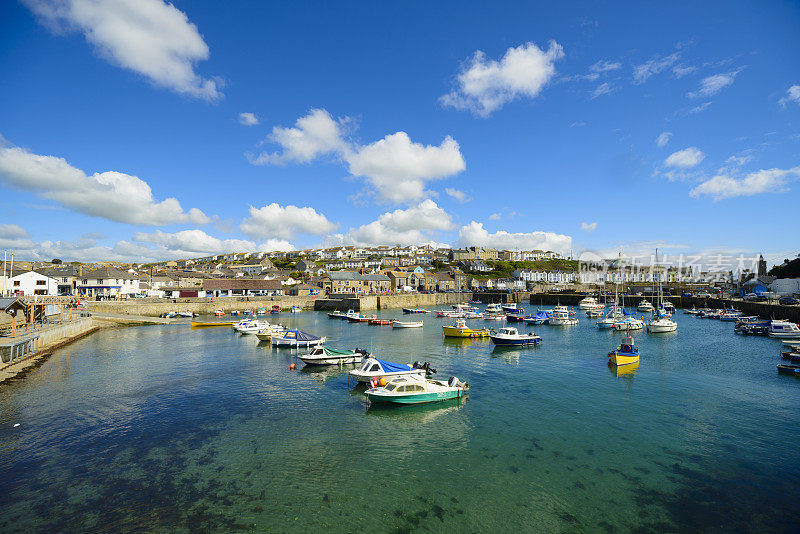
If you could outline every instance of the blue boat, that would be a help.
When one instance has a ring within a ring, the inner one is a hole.
[[[526,317],[524,321],[528,324],[534,324],[538,325],[547,323],[549,319],[549,314],[544,311],[538,311],[537,313],[531,316]]]
[[[516,328],[510,327],[504,327],[498,332],[493,332],[490,336],[491,341],[496,345],[501,346],[516,346],[533,345],[541,343],[541,338],[533,333],[524,334],[520,334]]]

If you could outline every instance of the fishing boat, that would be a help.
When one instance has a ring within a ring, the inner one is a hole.
[[[418,376],[411,375],[403,377],[394,378],[384,385],[377,384],[364,392],[371,403],[417,404],[440,401],[462,397],[470,387],[456,377],[450,377],[447,382],[429,379]]]
[[[252,310],[251,310],[248,309],[243,311],[243,315],[248,316],[252,315],[253,314]]]
[[[646,300],[642,300],[638,305],[637,307],[637,311],[640,312],[645,313],[649,313],[653,311],[654,310],[654,306],[650,302]]]
[[[307,354],[297,357],[307,365],[341,365],[346,364],[361,363],[364,358],[369,356],[368,352],[362,349],[357,348],[354,350],[340,350],[322,346],[316,346]]]
[[[523,322],[525,321],[525,317],[524,313],[508,313],[507,312],[506,317],[509,322]]]
[[[291,313],[300,313],[302,310],[302,308],[298,306],[294,305],[296,306],[292,306],[290,310]]]
[[[465,314],[461,311],[455,310],[439,310],[435,312],[438,318],[463,318]]]
[[[267,323],[266,327],[256,333],[256,337],[261,341],[271,341],[273,336],[279,336],[283,334],[287,329],[283,325],[279,324],[275,324]]]
[[[721,314],[719,318],[721,321],[732,322],[738,321],[741,316],[742,316],[742,312],[732,309],[730,310],[726,310]]]
[[[347,317],[348,322],[361,323],[368,323],[372,319],[376,319],[375,315],[371,316],[367,316],[360,314],[354,314]]]
[[[351,370],[348,374],[359,382],[364,382],[368,383],[374,378],[383,378],[387,380],[391,378],[402,376],[417,375],[423,378],[436,372],[436,370],[431,368],[429,363],[417,361],[410,365],[390,362],[370,356],[363,360],[361,366],[357,369]]]
[[[392,328],[419,328],[423,327],[423,321],[405,321],[393,320],[391,323]]]
[[[634,344],[633,338],[629,336],[622,337],[621,345],[616,349],[612,350],[608,355],[609,360],[608,361],[609,365],[619,366],[630,365],[639,362],[639,350]]]
[[[259,320],[255,319],[244,319],[232,325],[232,329],[237,332],[243,334],[254,334],[265,328],[271,324],[266,321]]]
[[[768,334],[770,337],[784,339],[800,339],[800,329],[796,323],[780,320],[772,320],[770,323],[770,330]]]
[[[486,320],[506,320],[507,316],[505,314],[501,313],[484,313],[483,315],[483,319]]]
[[[455,325],[442,326],[444,337],[467,338],[481,338],[488,337],[490,333],[488,329],[473,329],[466,326],[466,321],[462,319],[457,321]]]
[[[699,315],[700,312],[694,305],[692,309],[684,309],[683,313],[685,314],[694,315]]]
[[[591,308],[586,310],[586,316],[589,318],[595,318],[602,317],[603,315],[603,309],[604,308],[601,307],[597,308]]]
[[[640,330],[645,328],[645,322],[633,316],[628,316],[623,319],[618,321],[613,324],[612,328],[616,331],[627,331]]]
[[[468,312],[464,312],[463,318],[466,319],[481,319],[483,318],[483,314],[479,312],[475,311],[466,311]]]
[[[221,309],[217,309],[216,311],[215,309],[214,315],[218,317],[224,316],[225,314]]]
[[[531,316],[525,317],[525,324],[532,324],[536,325],[545,324],[549,321],[549,314],[544,311],[537,311],[537,313]]]
[[[496,314],[502,313],[502,309],[499,303],[493,303],[492,304],[488,304],[485,310],[485,313]]]
[[[577,317],[562,309],[557,309],[560,307],[556,307],[553,312],[548,321],[548,324],[554,326],[572,326],[576,325],[580,322]]]
[[[428,313],[428,311],[423,309],[417,308],[402,308],[403,313],[406,314],[419,314]]]
[[[493,332],[489,335],[491,340],[495,345],[502,346],[516,346],[533,345],[541,343],[541,338],[537,335],[531,332],[527,334],[520,334],[516,328],[512,327],[504,327],[497,332]]]
[[[779,374],[789,374],[797,376],[800,376],[800,365],[777,364],[777,369]]]
[[[281,310],[280,306],[276,304],[271,307],[270,312],[272,314],[279,314]]]
[[[295,329],[287,330],[281,334],[273,335],[271,338],[272,345],[278,347],[288,347],[292,348],[305,347],[309,347],[318,345],[322,345],[326,342],[326,337],[320,337]]]
[[[744,335],[755,335],[768,336],[770,332],[769,320],[764,322],[744,323],[737,323],[734,329],[734,333]]]
[[[338,319],[342,320],[342,319],[346,320],[347,319],[347,315],[346,314],[341,312],[341,311],[336,310],[327,314],[329,319]]]
[[[578,302],[578,308],[581,310],[593,309],[598,303],[596,299],[592,296],[588,296]]]
[[[264,308],[260,308],[256,310],[256,315],[265,315],[267,314],[267,310]]]
[[[792,351],[781,351],[781,355],[783,359],[787,359],[791,361],[798,362],[800,362],[800,352]]]
[[[518,308],[516,303],[506,303],[501,305],[501,311],[507,313],[511,312],[511,313],[515,312],[519,309]]]

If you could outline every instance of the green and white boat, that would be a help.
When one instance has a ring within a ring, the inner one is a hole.
[[[364,392],[371,403],[419,404],[440,401],[462,397],[469,388],[468,384],[462,382],[456,377],[452,377],[446,382],[424,378],[416,375],[409,375],[391,379],[385,386],[373,387]]]

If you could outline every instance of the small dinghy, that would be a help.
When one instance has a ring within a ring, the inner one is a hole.
[[[417,375],[423,378],[428,375],[434,374],[437,370],[430,368],[430,363],[417,361],[410,365],[390,362],[370,356],[364,359],[360,367],[349,372],[349,374],[359,382],[369,383],[373,378],[384,379],[388,380],[392,378],[400,376]]]
[[[608,356],[609,360],[608,361],[609,365],[620,366],[635,364],[639,362],[639,349],[635,346],[633,338],[629,336],[622,337],[621,345],[616,349],[609,352]]]
[[[218,317],[224,316],[225,314],[222,309],[217,309],[216,311],[215,309],[214,315]]]
[[[299,359],[307,365],[339,365],[357,363],[361,363],[364,357],[368,357],[369,353],[362,349],[357,348],[354,350],[339,350],[323,346],[314,347],[308,354],[299,356]]]
[[[392,328],[419,328],[423,327],[423,321],[405,321],[407,322],[395,320],[391,324]]]
[[[403,313],[406,314],[419,314],[428,313],[428,311],[423,309],[415,308],[402,308]]]
[[[800,376],[800,365],[796,365],[778,364],[777,369],[779,374],[792,374],[796,376]]]
[[[456,377],[450,377],[447,382],[429,379],[419,376],[410,375],[403,377],[394,378],[384,385],[374,384],[372,388],[366,390],[365,394],[371,403],[417,404],[440,401],[462,397],[469,388],[468,384],[461,381]]]
[[[493,332],[490,336],[491,341],[496,345],[503,346],[516,346],[533,345],[541,343],[541,338],[537,335],[531,332],[527,334],[520,334],[516,328],[510,327],[500,328],[499,332]]]

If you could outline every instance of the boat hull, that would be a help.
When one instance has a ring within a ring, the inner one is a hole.
[[[353,370],[349,372],[349,375],[359,382],[364,383],[369,383],[372,378],[384,378],[388,379],[403,376],[414,375],[425,376],[425,369],[412,369],[407,371],[387,372],[382,372],[378,371],[374,372],[363,373],[358,370]]]
[[[443,326],[443,333],[445,337],[462,338],[484,338],[489,336],[489,330],[475,330],[468,328],[462,328],[447,326]]]
[[[639,362],[639,353],[622,353],[618,351],[613,351],[609,356],[609,365],[620,366],[631,365]]]
[[[535,345],[540,343],[542,339],[537,336],[532,336],[524,337],[517,339],[513,339],[502,337],[490,336],[491,341],[496,345],[501,346],[516,346]]]
[[[310,356],[301,356],[298,358],[307,365],[338,365],[360,363],[363,359],[363,355],[354,353],[353,355],[349,356],[312,357]]]
[[[463,397],[464,391],[460,389],[450,391],[428,392],[415,394],[399,395],[391,395],[378,393],[364,392],[371,403],[417,404],[440,401]]]

